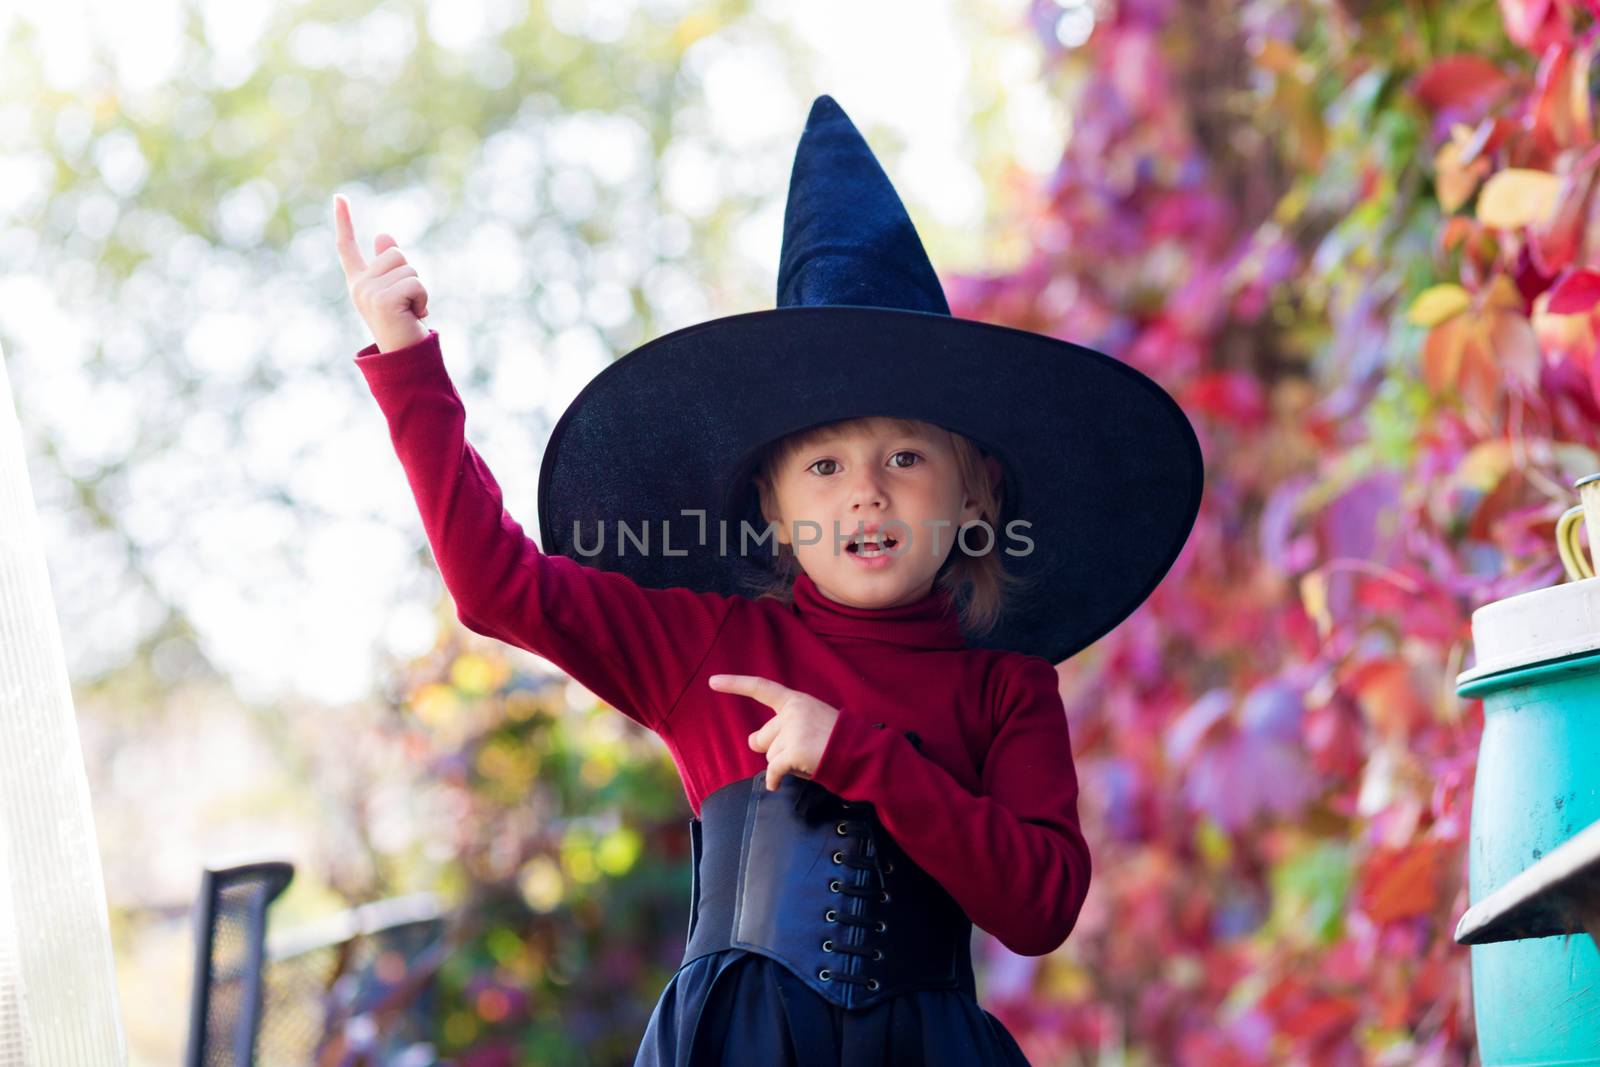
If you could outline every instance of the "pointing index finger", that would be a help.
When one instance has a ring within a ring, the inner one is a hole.
[[[335,195],[335,228],[336,246],[347,281],[366,269],[366,263],[360,252],[354,233],[348,202],[343,196]]]
[[[748,696],[770,706],[776,710],[788,694],[788,688],[765,677],[735,674],[714,674],[707,681],[714,688],[723,691],[737,693]]]

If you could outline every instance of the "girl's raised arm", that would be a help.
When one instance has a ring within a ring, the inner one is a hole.
[[[649,729],[660,729],[697,669],[734,606],[730,597],[678,588],[662,590],[643,587],[624,575],[592,568],[563,556],[546,556],[504,507],[501,490],[485,462],[464,436],[465,410],[442,362],[438,334],[421,326],[427,294],[387,234],[378,236],[376,259],[365,265],[356,246],[347,205],[339,197],[335,207],[338,250],[354,300],[377,341],[354,357],[387,421],[393,445],[411,486],[434,557],[464,626],[547,658],[600,697]]]

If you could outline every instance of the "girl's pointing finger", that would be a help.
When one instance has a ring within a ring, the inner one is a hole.
[[[336,247],[347,281],[353,281],[355,277],[365,270],[366,264],[359,250],[355,237],[348,203],[344,197],[336,195],[334,199]]]
[[[749,696],[776,709],[789,692],[787,688],[769,679],[757,676],[730,674],[716,674],[709,677],[708,684],[714,689],[724,692],[730,692]]]

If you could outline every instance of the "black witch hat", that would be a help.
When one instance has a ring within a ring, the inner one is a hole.
[[[1114,358],[1077,344],[1019,329],[954,317],[905,207],[855,126],[832,98],[823,94],[811,108],[794,160],[785,215],[775,308],[713,319],[653,339],[606,367],[577,396],[553,429],[539,476],[538,517],[543,550],[626,575],[643,586],[748,595],[769,579],[776,555],[749,476],[766,446],[787,434],[838,420],[877,415],[918,419],[963,435],[1000,462],[1005,477],[993,551],[1022,582],[992,631],[969,639],[973,647],[1008,648],[1060,662],[1108,632],[1141,604],[1173,565],[1197,517],[1203,481],[1202,457],[1194,430],[1176,402],[1150,378]],[[980,550],[987,539],[977,534],[966,542]]]

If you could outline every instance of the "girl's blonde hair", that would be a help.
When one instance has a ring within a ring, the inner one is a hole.
[[[979,521],[988,524],[994,536],[974,539],[978,543],[988,542],[988,549],[976,555],[963,550],[953,537],[949,555],[935,578],[935,587],[954,594],[962,628],[969,638],[981,637],[995,626],[1011,594],[1023,580],[1007,571],[997,554],[1001,539],[999,519],[1004,501],[1002,484],[992,479],[986,463],[987,453],[964,436],[926,422],[898,417],[879,416],[836,421],[809,428],[774,441],[756,463],[751,478],[757,491],[764,521],[779,514],[775,487],[777,471],[796,453],[815,442],[835,435],[850,425],[884,423],[904,433],[926,433],[930,429],[947,435],[954,451],[965,495],[979,502]],[[793,584],[801,569],[791,545],[777,543],[773,576],[755,591],[756,599],[775,598],[786,604],[791,603]]]

